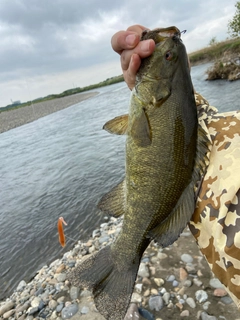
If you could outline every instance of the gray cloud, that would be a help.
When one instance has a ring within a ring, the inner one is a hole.
[[[86,1],[74,0],[57,0],[53,1],[45,0],[33,0],[29,1],[23,0],[1,0],[0,13],[0,36],[1,40],[0,61],[0,83],[2,88],[7,87],[3,92],[8,92],[14,81],[14,88],[11,93],[17,88],[16,82],[19,81],[19,91],[16,91],[16,96],[24,99],[21,80],[33,78],[38,81],[37,77],[44,76],[45,82],[47,76],[52,77],[53,75],[61,77],[64,73],[79,70],[79,79],[84,74],[81,70],[91,66],[99,66],[108,62],[118,62],[118,57],[111,49],[110,42],[111,36],[119,30],[125,29],[130,25],[138,23],[151,28],[162,26],[176,25],[182,30],[187,28],[188,32],[183,39],[190,51],[208,44],[211,38],[215,36],[220,40],[227,36],[227,17],[231,17],[235,10],[234,5],[236,0],[206,0],[200,1],[182,0],[170,2],[166,0],[157,1],[135,0],[114,1],[110,0],[90,0]],[[106,73],[98,74],[93,78],[92,82],[98,79],[103,80],[110,71],[106,69]],[[56,88],[47,86],[45,91],[39,92],[39,96],[45,94],[49,90],[55,92]],[[9,100],[7,96],[3,96],[0,106],[4,105],[4,99]],[[67,88],[58,87],[59,92]],[[80,81],[84,84],[84,78]],[[120,71],[118,67],[116,74]],[[38,86],[44,88],[42,84]]]

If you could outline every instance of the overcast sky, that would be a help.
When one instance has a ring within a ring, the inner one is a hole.
[[[110,44],[111,36],[116,32],[134,24],[141,24],[149,28],[164,27],[175,25],[181,30],[187,29],[187,33],[182,37],[189,53],[208,45],[210,40],[215,36],[219,41],[228,38],[227,27],[228,21],[232,18],[236,10],[235,6],[236,0],[125,0],[119,1],[115,0],[0,0],[0,107],[10,104],[12,100],[26,101],[53,93],[58,93],[73,87],[81,87],[101,81],[121,73],[118,55],[112,51]]]

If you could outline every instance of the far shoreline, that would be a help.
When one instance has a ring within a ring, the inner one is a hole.
[[[34,104],[30,106],[26,106],[18,108],[11,110],[0,112],[0,133],[2,133],[12,129],[34,121],[40,118],[61,110],[83,101],[99,94],[96,90],[95,92],[88,92],[76,94],[71,95]]]

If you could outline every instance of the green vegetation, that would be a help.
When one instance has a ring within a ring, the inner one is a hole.
[[[238,55],[240,51],[240,38],[236,38],[232,39],[229,39],[225,41],[219,42],[214,43],[207,47],[189,54],[189,58],[191,63],[191,65],[196,65],[202,63],[216,60],[221,58],[229,53]]]
[[[239,1],[235,4],[236,10],[235,15],[234,15],[232,20],[229,21],[228,28],[228,33],[233,37],[238,37],[240,34],[240,1]]]
[[[8,105],[5,107],[0,109],[0,114],[2,111],[6,111],[15,109],[19,108],[33,104],[59,98],[65,97],[71,95],[80,93],[105,86],[114,84],[123,81],[123,75],[122,75],[114,77],[110,78],[109,78],[99,83],[87,86],[82,88],[78,87],[77,88],[69,89],[59,94],[52,94],[45,97],[35,99],[35,100],[25,102],[17,105],[15,104]]]

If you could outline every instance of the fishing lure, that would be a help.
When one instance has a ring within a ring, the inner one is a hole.
[[[58,220],[58,227],[59,241],[62,247],[64,247],[66,243],[65,242],[65,237],[63,227],[63,223],[66,227],[67,224],[64,219],[65,218],[61,217]]]

